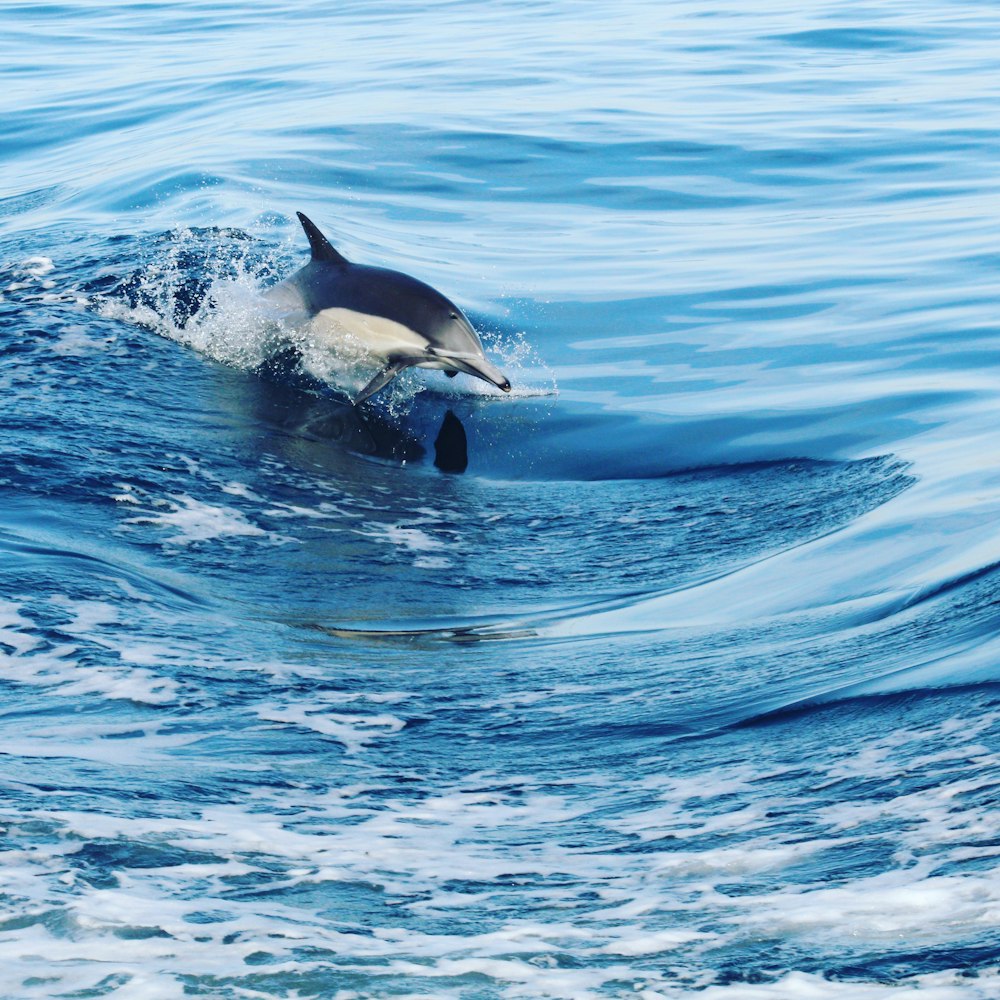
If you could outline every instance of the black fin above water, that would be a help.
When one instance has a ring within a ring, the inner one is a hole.
[[[312,221],[301,212],[296,212],[309,241],[312,254],[312,260],[333,263],[340,265],[346,265],[351,263],[337,251]]]
[[[434,464],[440,470],[447,473],[462,473],[468,468],[468,447],[466,431],[458,418],[450,408],[444,416],[440,429],[434,444],[435,455]]]

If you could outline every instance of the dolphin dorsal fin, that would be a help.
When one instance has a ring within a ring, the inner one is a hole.
[[[340,265],[346,265],[350,262],[335,249],[312,221],[301,212],[296,212],[309,241],[312,253],[312,260],[333,263]]]

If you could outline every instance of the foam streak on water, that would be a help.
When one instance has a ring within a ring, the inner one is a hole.
[[[997,775],[1000,771],[1000,482],[997,275],[1000,14],[988,3],[657,4],[409,3],[63,3],[7,4],[0,34],[0,566],[0,995],[14,997],[641,997],[645,1000],[962,1000],[1000,995]],[[294,211],[306,211],[352,261],[399,268],[438,287],[466,311],[515,387],[509,398],[463,376],[408,370],[362,412],[344,401],[368,376],[344,371],[267,292],[307,259]]]

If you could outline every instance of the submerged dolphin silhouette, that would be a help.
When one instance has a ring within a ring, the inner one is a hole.
[[[385,387],[402,369],[413,366],[444,370],[450,377],[461,371],[492,383],[505,392],[511,391],[508,378],[486,359],[479,336],[461,310],[443,295],[417,279],[393,270],[351,263],[338,252],[308,218],[299,211],[298,216],[311,245],[311,261],[273,290],[274,296],[304,311],[321,337],[330,337],[334,344],[347,338],[383,366],[353,400],[355,406]]]

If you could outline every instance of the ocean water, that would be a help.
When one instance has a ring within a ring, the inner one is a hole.
[[[1000,997],[1000,9],[978,0],[783,3],[525,2],[13,2],[0,5],[0,566],[0,996],[14,998],[599,998],[739,1000],[946,1000]],[[295,211],[306,211],[350,259],[401,269],[435,285],[466,309],[515,388],[509,397],[462,376],[408,372],[360,413],[343,402],[336,357],[314,358],[270,312],[266,291],[308,259]]]

